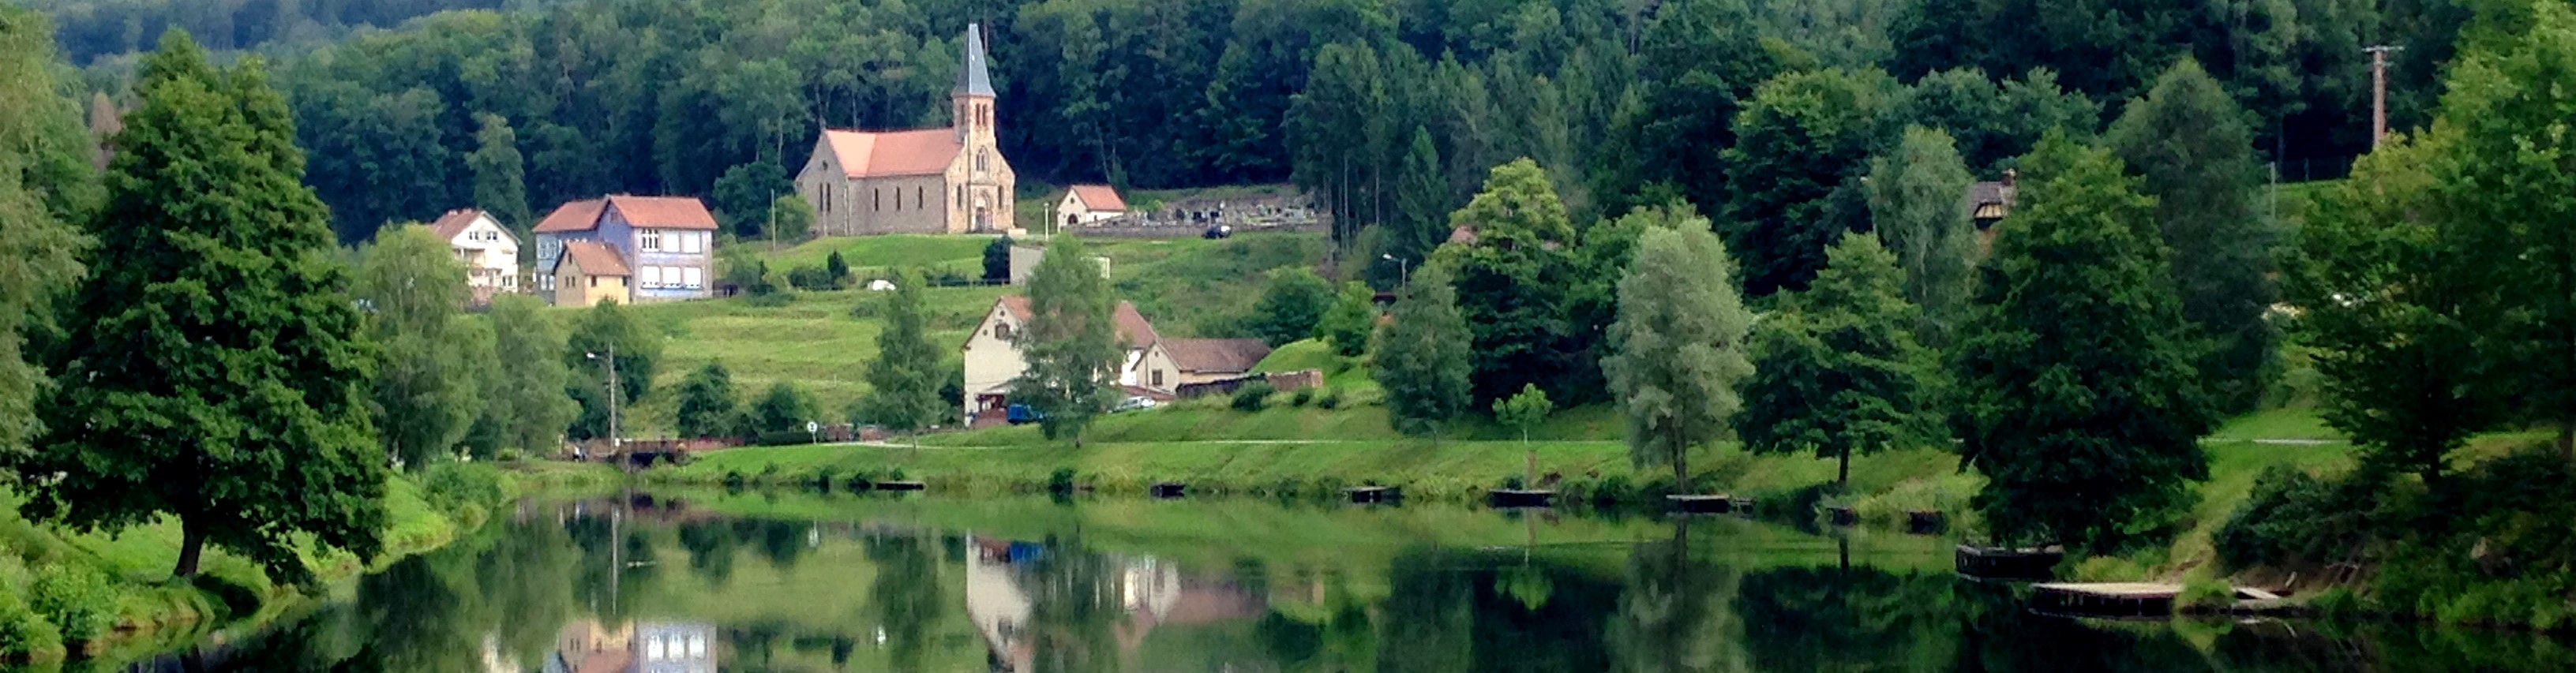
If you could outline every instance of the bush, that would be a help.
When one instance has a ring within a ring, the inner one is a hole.
[[[826,290],[837,289],[839,279],[833,276],[826,267],[814,266],[800,266],[791,269],[787,276],[789,285],[799,290]]]
[[[2178,608],[2187,611],[2216,611],[2233,607],[2236,602],[2232,585],[2221,579],[2193,579],[2185,581],[2182,592],[2177,596]]]
[[[2352,558],[2366,539],[2369,512],[2375,507],[2370,487],[2325,480],[2286,465],[2274,465],[2259,476],[2250,498],[2215,533],[2212,540],[2221,563],[2230,569],[2305,562],[2334,562]]]
[[[518,449],[512,448],[508,449],[502,449],[496,453],[495,460],[499,462],[509,463],[518,462],[525,460],[525,454]]]
[[[1313,388],[1300,388],[1292,394],[1291,401],[1292,406],[1303,407],[1309,404],[1315,398],[1315,392]]]
[[[63,637],[57,627],[41,615],[30,609],[14,594],[8,591],[0,591],[0,660],[25,659],[40,651],[53,651],[60,647]]]
[[[1267,402],[1267,398],[1277,391],[1270,383],[1256,381],[1241,386],[1233,393],[1230,406],[1234,409],[1247,412],[1257,412],[1262,410]]]
[[[29,607],[60,630],[62,639],[69,642],[84,643],[99,639],[113,629],[122,598],[104,573],[83,563],[58,563],[39,570],[30,592]]]
[[[1058,468],[1052,472],[1049,478],[1047,488],[1051,494],[1069,494],[1075,490],[1076,471],[1070,468]]]
[[[499,468],[486,464],[452,463],[433,464],[418,478],[426,500],[443,512],[455,513],[464,510],[467,505],[482,506],[500,502],[507,497]]]
[[[1320,409],[1331,410],[1340,408],[1344,402],[1341,390],[1336,388],[1334,389],[1327,389],[1319,396],[1315,403]]]

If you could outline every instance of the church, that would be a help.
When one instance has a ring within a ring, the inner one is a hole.
[[[959,82],[952,94],[951,127],[895,131],[825,129],[796,180],[796,189],[816,212],[815,234],[836,236],[896,233],[953,233],[1005,231],[1013,228],[1015,174],[997,149],[995,126],[995,94],[989,78],[985,48],[979,26],[967,27]]]

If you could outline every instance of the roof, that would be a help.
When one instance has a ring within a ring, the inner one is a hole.
[[[568,260],[578,265],[585,275],[598,276],[630,276],[631,272],[616,249],[598,242],[577,240],[566,242],[561,260]]]
[[[1087,207],[1095,211],[1125,211],[1127,207],[1123,200],[1114,188],[1108,185],[1092,184],[1077,184],[1069,186],[1070,192],[1075,196]]]
[[[1185,372],[1216,373],[1235,373],[1248,372],[1271,352],[1271,348],[1259,339],[1176,339],[1163,340],[1163,346],[1177,368]]]
[[[1121,300],[1114,309],[1113,314],[1117,337],[1131,348],[1140,349],[1149,347],[1160,341],[1159,334],[1148,320],[1144,318],[1131,302]],[[1005,295],[997,302],[1016,317],[1024,321],[1034,316],[1028,296],[1023,295]]]
[[[986,61],[985,47],[982,40],[980,24],[969,24],[966,33],[963,60],[958,86],[954,93],[968,95],[991,97],[996,95],[991,86]]]
[[[826,129],[823,136],[848,177],[857,178],[888,176],[937,174],[945,172],[961,148],[953,127],[884,132]]]
[[[608,205],[617,211],[626,222],[640,228],[716,230],[718,226],[712,214],[698,198],[689,197],[613,195],[607,198]]]
[[[544,218],[534,229],[534,233],[547,233],[590,230],[594,228],[606,204],[605,199],[585,199],[565,203]]]
[[[485,216],[485,211],[473,208],[449,210],[430,225],[431,230],[441,239],[451,241],[470,227],[478,219]]]
[[[2008,217],[2016,197],[2016,187],[2009,175],[2005,181],[1976,182],[1971,185],[1968,192],[1968,198],[1972,213],[1972,219],[1979,221],[1981,227],[1992,221]]]
[[[2004,188],[2004,183],[1998,181],[1974,182],[1970,188],[1970,203],[1979,205],[1988,204],[2007,203],[2009,199]]]

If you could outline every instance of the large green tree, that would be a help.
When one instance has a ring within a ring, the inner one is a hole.
[[[1366,354],[1379,315],[1373,294],[1367,286],[1356,281],[1346,282],[1318,322],[1316,335],[1328,343],[1336,354],[1345,357],[1356,357]]]
[[[1758,453],[1812,452],[1838,460],[1837,484],[1847,484],[1852,454],[1909,446],[1944,444],[1928,374],[1934,360],[1913,336],[1919,311],[1902,296],[1904,274],[1893,255],[1870,234],[1848,234],[1829,251],[1829,263],[1807,290],[1786,298],[1783,309],[1766,316],[1755,332],[1756,374],[1743,386],[1744,408],[1733,423],[1748,449]]]
[[[2474,261],[2455,271],[2482,290],[2465,318],[2480,340],[2479,354],[2490,376],[2486,385],[2512,403],[2516,418],[2558,426],[2560,449],[2576,460],[2576,238],[2564,223],[2576,221],[2576,170],[2570,170],[2570,155],[2576,155],[2576,140],[2559,131],[2576,112],[2576,91],[2565,85],[2568,71],[2576,66],[2576,12],[2559,3],[2531,3],[2529,28],[2511,36],[2497,36],[2492,47],[2470,53],[2456,67],[2434,131],[2448,147],[2431,164],[2435,180],[2433,208]]]
[[[571,439],[586,440],[610,436],[612,407],[620,414],[650,391],[652,379],[663,350],[663,338],[638,321],[616,302],[606,300],[582,312],[576,319],[561,356],[569,374],[564,384],[567,394],[579,403],[579,411],[568,433]],[[614,371],[615,387],[609,386]]]
[[[579,405],[563,392],[571,382],[561,356],[567,345],[564,329],[547,315],[544,303],[530,295],[507,294],[495,297],[491,309],[497,377],[504,382],[488,402],[491,408],[504,410],[502,446],[537,455],[551,454],[560,448],[566,430],[579,412]]]
[[[1950,364],[1958,399],[1954,423],[1964,443],[1962,461],[1988,478],[1975,501],[1993,535],[2005,541],[2065,543],[2070,548],[2106,549],[2188,494],[2190,483],[2207,477],[2208,458],[2196,441],[2213,423],[2190,360],[2194,350],[2156,240],[2154,198],[2139,194],[2138,180],[2127,176],[2115,156],[2052,136],[2024,161],[2027,172],[2022,200],[1979,270],[1980,288]]]
[[[1972,273],[1979,251],[1966,193],[1973,180],[1947,132],[1909,125],[1894,155],[1872,159],[1868,185],[1871,220],[1903,271],[1903,298],[1920,309],[1920,325],[1915,329],[1922,340],[1935,346],[1948,343],[1972,290]]]
[[[58,57],[42,14],[15,8],[0,8],[0,464],[11,454],[22,450],[38,428],[33,404],[48,384],[43,372],[26,354],[27,332],[48,323],[47,309],[55,298],[70,288],[81,272],[78,257],[84,242],[73,225],[85,221],[100,197],[98,179],[88,162],[91,148],[79,123],[78,106],[60,94],[54,75]]]
[[[1389,421],[1401,433],[1434,435],[1469,410],[1471,370],[1469,343],[1472,338],[1451,283],[1452,273],[1445,264],[1434,264],[1416,272],[1400,292],[1389,319],[1378,328],[1375,377],[1385,390]]]
[[[1609,329],[1610,349],[1602,364],[1628,429],[1627,442],[1633,465],[1672,467],[1674,493],[1692,492],[1688,461],[1692,449],[1720,438],[1742,403],[1737,384],[1755,372],[1747,352],[1747,335],[1754,317],[1745,308],[1733,279],[1734,264],[1725,247],[1703,219],[1692,217],[1647,229],[1640,236],[1634,261],[1619,285],[1618,319]]]
[[[2170,260],[2173,282],[2178,286],[2184,314],[2208,349],[2196,365],[2206,387],[2223,411],[2246,411],[2257,404],[2278,371],[2277,330],[2265,317],[2278,297],[2274,248],[2279,237],[2256,201],[2263,176],[2244,111],[2217,80],[2187,58],[2164,73],[2145,97],[2129,105],[2106,137],[2111,148],[2130,169],[2144,176],[2143,193],[2155,198],[2155,213]]]
[[[1393,217],[1383,226],[1381,258],[1371,263],[1371,276],[1379,287],[1394,287],[1402,283],[1411,268],[1422,265],[1439,245],[1447,240],[1451,230],[1448,215],[1452,211],[1454,203],[1438,150],[1428,129],[1418,126],[1414,130],[1399,169],[1394,178],[1392,201]]]
[[[2364,448],[2365,462],[2373,468],[2418,475],[2429,483],[2443,478],[2452,452],[2495,420],[2493,399],[2480,390],[2476,332],[2465,319],[2465,310],[2479,294],[2474,270],[2459,267],[2477,258],[2444,233],[2432,197],[2435,187],[2430,167],[2446,149],[2435,140],[2413,141],[2399,136],[2358,161],[2350,178],[2321,194],[2301,230],[2299,261],[2287,276],[2288,297],[2300,310],[2293,324],[2321,376],[2320,416]]]
[[[406,225],[380,231],[375,242],[362,249],[353,293],[368,313],[367,334],[381,347],[382,359],[371,389],[372,416],[390,462],[413,469],[425,468],[434,460],[448,455],[464,437],[479,408],[480,383],[472,376],[476,362],[486,354],[462,352],[452,332],[458,313],[470,295],[464,266],[455,258],[449,243],[421,225]]]
[[[60,387],[43,406],[46,450],[12,461],[20,474],[61,474],[60,478],[27,484],[23,511],[30,519],[60,521],[84,531],[114,531],[171,516],[183,533],[174,575],[194,576],[207,543],[240,554],[286,582],[310,578],[301,556],[309,544],[371,558],[382,549],[387,474],[367,419],[365,389],[373,359],[319,200],[300,182],[303,166],[283,99],[269,87],[258,58],[219,72],[186,34],[172,30],[136,72],[139,107],[126,116],[108,181],[108,202],[92,231],[102,243],[89,263],[96,272],[65,306],[60,372],[81,385]]]
[[[685,376],[676,391],[677,401],[675,425],[680,436],[694,438],[732,436],[739,435],[744,423],[739,408],[740,397],[729,371],[721,362],[711,362]]]
[[[895,290],[885,299],[884,325],[877,338],[878,355],[868,366],[865,377],[871,388],[854,420],[879,424],[893,432],[908,433],[927,429],[944,416],[947,406],[938,393],[946,369],[941,365],[942,349],[928,338],[924,280],[918,272],[906,271],[899,274]]]
[[[1703,212],[1715,212],[1726,205],[1730,173],[1721,153],[1736,142],[1738,112],[1760,84],[1785,69],[1779,54],[1762,45],[1762,31],[1744,0],[1683,0],[1658,7],[1636,40],[1637,92],[1620,105],[1597,163],[1596,190],[1606,197],[1627,196],[1613,201],[1614,206],[1660,205],[1669,196],[1683,196]]]
[[[1335,299],[1333,285],[1310,269],[1299,267],[1272,270],[1269,282],[1245,319],[1252,333],[1273,347],[1291,342],[1316,337],[1318,325]]]
[[[497,115],[486,114],[477,116],[476,149],[464,158],[472,178],[472,202],[489,212],[523,238],[536,224],[528,201],[524,158],[518,147],[517,135],[506,118]]]
[[[1884,72],[1831,70],[1788,73],[1760,85],[1733,122],[1737,141],[1723,152],[1728,195],[1719,228],[1729,247],[1743,262],[1743,288],[1746,296],[1763,297],[1780,290],[1800,290],[1824,265],[1824,249],[1838,239],[1849,225],[1827,215],[1828,197],[1847,180],[1856,179],[1883,131],[1884,113],[1900,90]]]
[[[1041,427],[1047,438],[1072,440],[1079,447],[1082,432],[1096,416],[1106,413],[1116,398],[1114,386],[1122,360],[1122,348],[1112,320],[1116,304],[1108,281],[1079,238],[1065,237],[1051,242],[1028,282],[1028,301],[1032,314],[1026,327],[1013,335],[1028,364],[1023,373],[1011,381],[1011,398],[1042,414]]]
[[[747,411],[745,421],[753,433],[773,433],[805,430],[807,424],[819,420],[809,398],[788,381],[775,382]]]
[[[1435,260],[1454,269],[1457,303],[1473,336],[1473,392],[1480,405],[1508,397],[1533,382],[1565,401],[1592,397],[1566,385],[1566,380],[1598,365],[1585,360],[1577,327],[1569,322],[1567,309],[1577,286],[1570,282],[1576,271],[1574,252],[1577,239],[1570,217],[1542,169],[1532,160],[1520,159],[1492,168],[1479,194],[1450,216],[1453,224],[1474,229],[1474,244],[1442,247]]]

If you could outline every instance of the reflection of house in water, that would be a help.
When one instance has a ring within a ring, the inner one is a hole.
[[[558,633],[554,655],[546,660],[545,673],[713,673],[717,670],[716,629],[709,624],[648,622],[609,629],[592,620],[580,620],[567,625]]]
[[[1114,595],[1127,617],[1115,629],[1122,650],[1134,651],[1158,625],[1202,625],[1223,621],[1254,618],[1267,611],[1266,601],[1228,582],[1204,581],[1183,576],[1175,564],[1148,557],[1111,557],[1118,570]],[[989,659],[994,671],[1030,671],[1036,654],[1027,633],[1034,606],[1023,583],[1038,580],[1030,576],[1029,566],[1048,554],[1081,552],[970,535],[966,537],[966,597],[968,614],[988,647]]]

